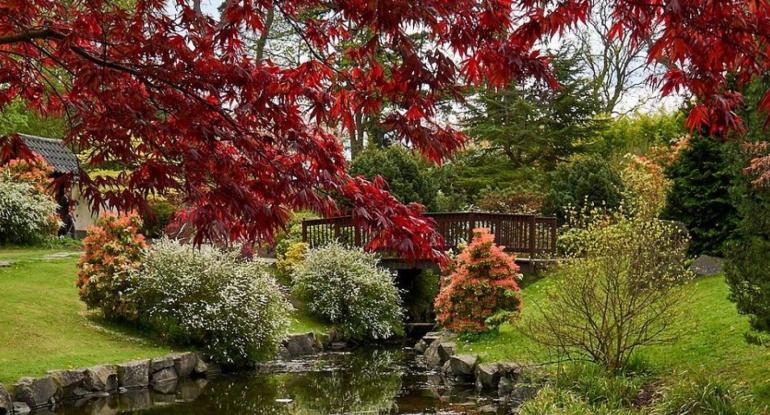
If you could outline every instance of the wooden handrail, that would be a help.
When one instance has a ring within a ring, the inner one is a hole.
[[[556,255],[557,218],[531,215],[479,212],[438,212],[425,214],[435,221],[437,231],[444,237],[445,245],[442,249],[456,249],[459,242],[469,242],[474,228],[488,228],[496,237],[496,243],[505,247],[506,251],[529,255],[529,257]],[[336,240],[345,244],[359,247],[364,246],[371,240],[373,235],[365,229],[354,226],[350,216],[341,216],[322,219],[311,219],[302,221],[302,239],[312,247],[321,246]]]

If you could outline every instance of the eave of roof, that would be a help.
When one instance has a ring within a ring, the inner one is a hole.
[[[77,174],[79,170],[79,164],[76,155],[60,140],[23,134],[18,134],[28,149],[42,157],[53,169],[55,173],[65,174],[70,173]]]

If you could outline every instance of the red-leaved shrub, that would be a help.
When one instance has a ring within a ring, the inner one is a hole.
[[[98,219],[94,226],[89,227],[87,235],[83,241],[84,251],[78,263],[78,273],[77,284],[81,300],[91,309],[101,309],[106,318],[132,320],[136,318],[137,308],[128,297],[126,292],[130,287],[128,279],[130,270],[139,267],[143,250],[147,246],[143,235],[138,233],[141,223],[140,218],[134,214],[124,215],[105,214]]]
[[[505,253],[502,248],[494,243],[494,236],[487,228],[474,229],[474,238],[449,266],[449,275],[443,280],[441,290],[435,301],[435,307],[439,324],[455,332],[468,333],[479,333],[495,328],[501,323],[518,315],[522,304],[517,279],[519,268],[514,261],[514,257]]]

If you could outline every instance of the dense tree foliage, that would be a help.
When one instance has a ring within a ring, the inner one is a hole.
[[[623,182],[618,169],[606,160],[595,156],[581,156],[570,162],[561,164],[554,171],[551,178],[551,187],[546,196],[543,209],[547,214],[554,214],[561,220],[567,219],[569,211],[573,210],[580,211],[587,209],[596,208],[614,210],[621,206],[623,199]]]
[[[160,0],[115,1],[63,2],[51,0],[0,3],[0,109],[17,99],[42,114],[63,113],[71,123],[66,142],[86,150],[85,165],[96,166],[112,160],[124,164],[128,171],[116,177],[81,175],[80,182],[95,206],[106,202],[124,209],[145,208],[148,194],[179,191],[187,208],[179,218],[195,225],[197,242],[207,239],[267,238],[287,221],[289,209],[309,207],[329,215],[337,209],[331,194],[339,193],[352,201],[355,222],[378,232],[369,248],[388,246],[411,256],[435,256],[437,237],[416,206],[403,206],[382,189],[382,183],[359,180],[346,175],[343,149],[331,131],[354,130],[356,115],[380,114],[378,125],[398,141],[406,142],[435,161],[445,159],[465,142],[465,136],[437,118],[438,103],[461,96],[463,85],[489,83],[500,87],[522,78],[557,86],[546,56],[538,47],[587,17],[591,0],[505,1],[426,1],[391,0],[386,2],[298,0],[248,0],[223,2],[218,19],[200,13],[200,1],[180,1],[171,6]],[[665,62],[667,69],[661,80],[663,94],[686,89],[699,100],[687,119],[690,127],[722,135],[744,127],[733,110],[743,101],[737,89],[768,68],[765,49],[770,40],[770,4],[754,0],[670,1],[611,1],[614,23],[607,34],[611,39],[624,34],[633,42],[650,42],[649,60]],[[261,37],[270,14],[276,12],[298,33],[308,52],[303,61],[282,67],[267,59],[257,60],[244,45],[246,36]],[[396,57],[382,64],[376,57],[385,52]],[[769,92],[757,106],[770,109]],[[327,64],[341,58],[348,62],[342,67]],[[770,172],[758,176],[760,181],[770,178]]]
[[[372,146],[368,148],[352,161],[349,171],[351,175],[361,175],[371,180],[379,175],[387,181],[389,192],[400,201],[406,203],[416,202],[425,206],[430,210],[435,210],[438,185],[428,162],[422,159],[417,155],[402,146],[396,144],[382,148]]]
[[[666,169],[666,174],[672,181],[665,208],[662,214],[664,218],[682,222],[687,226],[692,238],[690,252],[694,254],[704,253],[722,255],[724,243],[728,240],[735,227],[736,212],[730,192],[733,185],[736,172],[730,156],[728,145],[712,138],[696,135],[690,139],[689,143],[672,165]]]
[[[503,157],[508,163],[507,169],[512,169],[535,165],[547,169],[552,168],[558,161],[563,161],[587,144],[602,126],[602,121],[597,117],[601,104],[594,93],[591,80],[579,77],[581,70],[572,51],[563,50],[553,58],[554,74],[560,86],[554,89],[542,84],[514,83],[502,89],[485,89],[480,91],[477,98],[470,100],[469,116],[465,121],[468,133],[482,149],[483,154],[490,158]]]

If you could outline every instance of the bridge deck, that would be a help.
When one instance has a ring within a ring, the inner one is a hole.
[[[506,252],[515,253],[524,260],[532,261],[536,258],[550,257],[556,255],[557,218],[527,215],[473,212],[454,212],[452,213],[429,213],[425,215],[432,218],[436,223],[436,229],[444,238],[445,245],[442,249],[456,249],[460,243],[470,241],[476,228],[488,228],[495,236],[496,243],[505,247]],[[372,233],[354,225],[350,216],[323,219],[305,220],[302,224],[302,239],[312,247],[322,246],[336,240],[344,244],[361,247],[366,245],[373,237]],[[396,269],[400,263],[398,258],[385,258]]]

